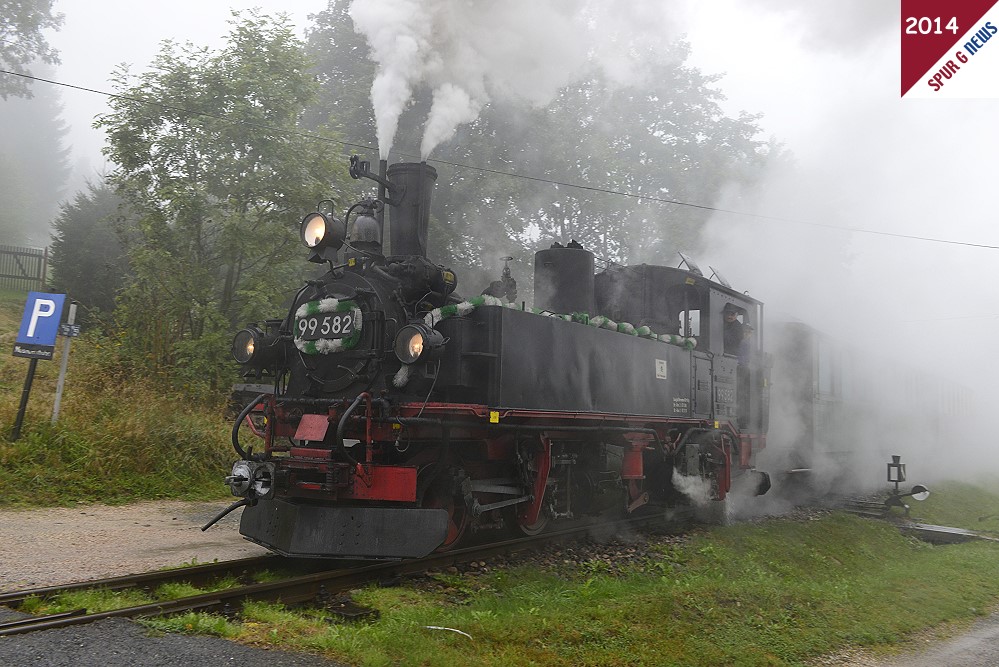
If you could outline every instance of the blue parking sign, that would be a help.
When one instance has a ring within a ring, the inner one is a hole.
[[[54,355],[55,345],[60,323],[62,309],[66,294],[29,293],[13,353],[14,356],[51,360]]]

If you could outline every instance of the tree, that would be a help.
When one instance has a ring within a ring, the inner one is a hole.
[[[31,74],[27,66],[37,60],[51,65],[59,62],[57,53],[48,43],[42,33],[45,29],[57,29],[62,25],[63,14],[53,14],[52,10],[55,0],[0,0],[0,68],[19,74]],[[0,75],[0,98],[6,99],[10,96],[31,97],[30,82],[25,78],[8,75]]]
[[[375,63],[370,57],[365,38],[354,31],[352,20],[348,13],[349,1],[331,0],[326,9],[311,17],[316,21],[307,34],[307,49],[315,63],[313,70],[323,91],[305,113],[304,124],[310,128],[331,126],[343,133],[354,149],[376,146],[375,123],[370,98],[370,88],[375,75]]]
[[[52,288],[67,295],[81,304],[83,321],[92,320],[113,311],[117,294],[124,284],[128,271],[128,264],[120,239],[127,221],[122,201],[107,183],[88,183],[86,191],[78,192],[72,202],[65,203],[54,225],[55,230],[51,246]]]
[[[250,318],[273,317],[282,298],[296,285],[304,264],[297,223],[345,179],[345,162],[335,141],[303,134],[296,124],[303,110],[313,99],[317,88],[301,43],[294,38],[285,18],[274,19],[252,12],[244,17],[235,12],[225,47],[219,51],[166,45],[148,72],[132,79],[124,69],[118,72],[115,83],[120,96],[111,100],[112,112],[97,120],[108,136],[107,157],[118,166],[109,179],[136,215],[135,229],[125,245],[135,276],[123,290],[120,308],[130,346],[159,371],[177,365],[191,376],[215,377],[229,366],[224,359],[233,327]]]
[[[452,140],[438,147],[430,158],[439,174],[433,208],[431,247],[437,259],[464,270],[463,286],[484,284],[488,277],[475,267],[485,264],[489,279],[496,279],[501,255],[515,255],[522,268],[531,266],[534,249],[575,239],[604,259],[621,262],[672,262],[676,250],[696,248],[699,231],[710,211],[653,201],[657,198],[710,206],[727,183],[751,183],[773,156],[773,146],[759,140],[758,116],[744,114],[732,119],[718,105],[725,98],[716,86],[718,79],[686,64],[690,47],[682,41],[657,46],[657,52],[644,59],[650,69],[645,86],[615,84],[597,67],[573,85],[565,87],[549,105],[534,110],[495,98],[472,124],[461,126]],[[365,42],[355,34],[344,0],[330,0],[326,11],[317,14],[307,42],[324,84],[314,123],[335,107],[345,136],[356,143],[374,145],[369,95],[374,71]],[[417,156],[430,98],[428,89],[414,92],[414,99],[401,118],[393,150],[396,155]],[[583,185],[584,189],[555,185],[546,181]],[[525,175],[537,180],[501,175],[507,172]],[[459,166],[474,165],[487,171]]]
[[[743,114],[734,119],[725,116],[719,105],[724,96],[712,86],[718,80],[684,64],[690,48],[683,42],[672,45],[671,59],[649,59],[654,87],[623,87],[612,84],[598,72],[566,89],[544,110],[525,111],[518,119],[509,112],[484,116],[485,124],[505,123],[504,134],[514,134],[520,152],[514,160],[532,175],[564,183],[581,184],[593,190],[533,184],[517,195],[523,200],[511,203],[533,226],[524,230],[510,229],[526,243],[536,237],[541,243],[577,241],[608,260],[631,263],[672,261],[676,251],[696,249],[699,229],[711,213],[702,208],[663,203],[668,200],[710,206],[726,183],[750,183],[770,157],[770,147],[758,139],[757,116]]]
[[[51,222],[59,214],[59,202],[63,195],[70,170],[68,164],[69,149],[63,144],[69,128],[61,117],[62,107],[58,92],[51,85],[38,88],[33,99],[10,98],[0,102],[0,239],[0,243],[42,247],[48,243]]]

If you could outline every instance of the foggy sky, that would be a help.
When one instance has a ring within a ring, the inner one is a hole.
[[[182,43],[189,41],[199,46],[219,47],[229,30],[228,22],[232,10],[244,11],[256,7],[271,15],[282,11],[290,16],[299,36],[303,36],[308,14],[325,9],[325,0],[213,0],[209,2],[178,0],[167,3],[138,3],[125,0],[56,0],[55,10],[66,15],[61,31],[48,33],[49,41],[60,53],[62,64],[57,67],[57,80],[78,86],[113,93],[109,79],[112,72],[120,63],[129,63],[134,74],[143,72],[159,51],[164,39]],[[107,170],[100,150],[104,143],[102,134],[90,127],[95,115],[109,111],[105,96],[61,87],[66,119],[72,127],[69,139],[77,169],[90,178]]]
[[[999,246],[999,229],[993,196],[995,178],[994,157],[999,151],[999,100],[901,100],[898,93],[899,51],[897,5],[890,16],[872,14],[870,6],[888,3],[837,3],[840,9],[856,8],[856,19],[880,21],[880,31],[866,25],[863,39],[846,34],[838,50],[828,34],[815,41],[816,23],[796,22],[801,10],[770,14],[756,38],[739,29],[711,31],[720,42],[730,37],[744,57],[728,60],[726,83],[755,81],[771,121],[765,125],[796,155],[795,169],[774,174],[755,192],[732,192],[716,206],[830,226]],[[983,371],[996,366],[993,343],[999,336],[999,251],[717,214],[705,234],[708,257],[736,287],[831,332],[918,359],[921,365],[964,378],[969,384],[990,392]],[[795,50],[775,58],[750,47],[757,40],[772,43],[782,35]],[[773,6],[779,3],[767,0],[745,6]]]
[[[710,30],[718,43],[728,43],[744,57],[724,60],[720,52],[704,52],[713,64],[708,70],[729,70],[721,88],[735,97],[745,85],[757,91],[768,115],[767,127],[795,153],[794,168],[774,171],[753,192],[731,190],[715,206],[816,224],[798,224],[715,214],[703,235],[703,262],[722,270],[733,286],[767,302],[770,314],[803,320],[873,358],[888,358],[973,390],[977,402],[969,407],[966,429],[945,434],[943,440],[901,435],[905,428],[884,418],[864,425],[865,447],[909,459],[911,474],[924,481],[963,474],[999,471],[999,459],[993,441],[977,428],[999,395],[994,386],[999,326],[999,250],[889,236],[895,234],[999,247],[999,230],[995,202],[995,156],[999,154],[999,100],[903,100],[899,98],[899,8],[896,3],[856,2],[835,3],[840,15],[832,23],[801,5],[790,9],[775,0],[736,3],[746,12],[768,8],[756,35],[734,27],[738,21]],[[937,397],[928,391],[907,406],[914,423],[920,413],[935,414]],[[884,392],[885,405],[900,400],[902,386]],[[753,47],[760,43],[783,43],[777,54]],[[836,228],[854,228],[878,233],[851,232]],[[874,385],[880,378],[868,377],[861,380]],[[842,30],[851,20],[857,31]]]

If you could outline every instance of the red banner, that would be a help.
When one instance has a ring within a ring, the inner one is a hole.
[[[960,42],[967,32],[978,23],[989,9],[996,5],[997,0],[901,0],[901,92],[903,96],[918,82],[935,74],[930,71],[947,53],[960,49]]]

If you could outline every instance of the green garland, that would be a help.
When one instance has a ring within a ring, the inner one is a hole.
[[[603,316],[591,316],[585,313],[560,314],[537,309],[530,309],[532,313],[587,325],[680,346],[690,350],[694,349],[697,343],[696,339],[672,334],[657,334],[646,326],[636,327],[628,322],[615,322]],[[499,306],[519,310],[516,305],[492,296],[478,296],[457,304],[452,304],[433,310],[425,316],[425,321],[428,326],[432,327],[442,320],[459,315],[466,315],[482,305]]]

